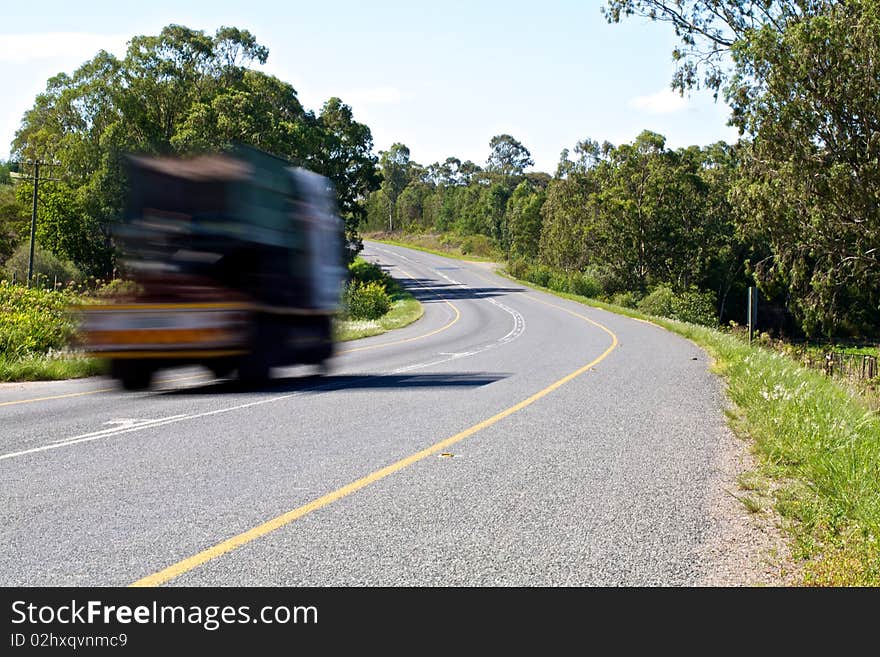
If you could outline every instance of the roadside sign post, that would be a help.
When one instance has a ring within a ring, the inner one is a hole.
[[[758,292],[756,287],[748,287],[748,310],[747,314],[748,320],[749,344],[751,345],[755,330],[757,317],[757,310]]]

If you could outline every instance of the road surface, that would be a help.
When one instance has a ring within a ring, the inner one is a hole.
[[[103,379],[0,385],[0,485],[2,489],[1,585],[442,585],[690,585],[702,581],[711,567],[704,558],[717,479],[713,467],[725,431],[723,393],[700,348],[658,327],[540,293],[492,274],[489,267],[381,244],[368,244],[364,254],[404,281],[425,306],[424,318],[404,329],[341,345],[330,375],[319,379],[306,366],[278,370],[272,386],[246,393],[195,369],[169,371],[152,392],[124,393]]]

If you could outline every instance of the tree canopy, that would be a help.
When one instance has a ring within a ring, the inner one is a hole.
[[[106,273],[113,257],[108,228],[121,215],[127,190],[122,156],[128,153],[189,153],[227,147],[235,143],[246,143],[331,177],[350,240],[357,241],[357,227],[364,214],[363,201],[379,184],[371,132],[367,126],[354,120],[352,109],[336,97],[327,101],[317,115],[303,108],[292,85],[250,67],[266,62],[269,53],[248,30],[222,26],[213,36],[179,25],[168,25],[157,36],[133,36],[122,60],[102,50],[70,75],[62,73],[51,78],[24,117],[12,145],[14,159],[49,159],[58,161],[63,174],[68,210],[78,215],[84,230],[76,239],[90,244],[62,251],[89,273]],[[41,225],[56,211],[41,203]]]

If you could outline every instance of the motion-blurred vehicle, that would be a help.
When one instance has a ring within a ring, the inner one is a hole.
[[[126,216],[115,236],[124,256],[124,266],[141,291],[123,303],[83,307],[83,339],[89,353],[109,360],[111,374],[127,389],[148,389],[155,373],[162,368],[187,364],[204,365],[221,378],[236,371],[240,380],[253,385],[269,379],[272,367],[296,364],[316,364],[322,369],[333,353],[332,316],[339,311],[342,287],[348,272],[344,264],[344,227],[336,211],[334,191],[330,180],[255,149],[240,147],[228,152],[184,158],[129,156],[130,192]]]

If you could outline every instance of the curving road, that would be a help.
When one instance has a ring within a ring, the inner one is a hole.
[[[689,585],[703,581],[712,565],[702,556],[711,537],[711,498],[718,484],[713,465],[725,430],[723,393],[701,349],[657,327],[540,293],[492,274],[487,266],[379,244],[368,244],[364,254],[404,281],[425,306],[424,318],[405,329],[341,345],[330,376],[317,378],[306,367],[285,369],[265,390],[244,392],[193,369],[169,372],[156,391],[124,394],[102,379],[0,385],[0,584],[5,585],[484,585]]]

